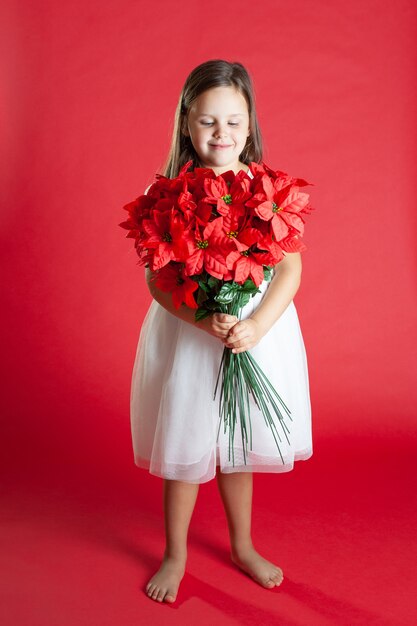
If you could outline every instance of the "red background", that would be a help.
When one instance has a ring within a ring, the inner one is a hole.
[[[209,621],[240,615],[238,623],[331,624],[411,623],[411,602],[403,576],[414,540],[417,377],[416,272],[415,136],[417,11],[412,0],[332,2],[303,0],[251,2],[155,3],[119,1],[58,3],[42,0],[35,3],[8,2],[1,8],[2,140],[1,270],[2,274],[2,454],[6,512],[2,534],[8,569],[6,616],[11,624],[134,624],[139,616],[155,622],[164,610],[140,591],[158,565],[163,543],[161,480],[134,466],[130,437],[129,408],[130,379],[140,326],[151,301],[132,244],[118,224],[126,218],[121,206],[142,193],[164,162],[169,148],[176,102],[187,74],[198,64],[213,57],[242,62],[253,76],[267,164],[315,183],[309,190],[315,211],[307,219],[302,284],[295,298],[307,351],[313,419],[314,455],[288,475],[255,475],[254,534],[271,558],[278,551],[286,578],[277,598],[229,567],[230,595],[218,589],[220,549],[227,550],[227,531],[214,480],[201,488],[190,535],[190,571],[179,592],[186,598],[175,617],[184,625],[202,601]],[[199,553],[199,537],[212,533],[211,545]],[[96,576],[79,579],[85,564]],[[275,524],[284,525],[283,535],[272,532]],[[123,579],[122,591],[113,588]]]

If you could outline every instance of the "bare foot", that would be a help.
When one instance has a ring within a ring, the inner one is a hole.
[[[264,587],[269,588],[280,585],[283,579],[283,572],[279,567],[263,558],[252,546],[247,548],[238,550],[232,550],[231,555],[232,561],[240,568],[252,577],[257,582]]]
[[[184,575],[186,559],[170,557],[164,556],[162,563],[159,569],[150,580],[146,587],[146,592],[149,597],[160,602],[164,601],[171,603],[176,600],[179,585]]]

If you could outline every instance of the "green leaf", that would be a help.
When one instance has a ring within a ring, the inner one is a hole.
[[[250,279],[249,278],[241,287],[242,294],[243,293],[247,293],[253,296],[253,295],[260,292],[260,289],[255,286],[254,282]]]
[[[195,320],[196,322],[204,319],[208,317],[211,313],[211,312],[206,309],[202,307],[201,307],[199,308],[198,308],[195,314]]]
[[[241,286],[234,282],[225,282],[221,288],[219,293],[214,299],[218,302],[223,304],[227,304],[233,302],[238,294]]]
[[[210,276],[207,282],[208,287],[211,289],[218,286],[220,280],[212,276]]]
[[[265,266],[263,267],[264,273],[264,280],[268,282],[271,280],[272,276],[273,268],[270,266]]]
[[[197,304],[199,305],[206,301],[207,301],[208,298],[207,295],[204,290],[200,288],[197,292]]]
[[[209,290],[208,286],[207,286],[206,282],[202,281],[203,280],[198,280],[199,287],[207,293]]]
[[[239,302],[240,307],[242,307],[242,308],[250,301],[251,295],[251,294],[247,292],[243,292],[240,297]]]
[[[249,291],[253,289],[257,290],[256,289],[256,287],[252,279],[248,279],[243,283],[242,287],[244,291]]]
[[[220,304],[216,302],[211,300],[207,300],[205,304],[205,306],[206,308],[211,310],[212,311],[220,312],[221,310]]]

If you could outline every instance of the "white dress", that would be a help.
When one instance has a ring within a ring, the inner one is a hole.
[[[219,389],[215,401],[213,396],[224,345],[220,340],[176,317],[153,300],[142,325],[132,375],[130,410],[132,439],[135,464],[162,478],[179,480],[191,483],[205,483],[216,477],[216,464],[222,472],[286,472],[293,469],[295,460],[307,460],[313,454],[311,415],[307,358],[296,307],[292,301],[260,342],[250,351],[291,412],[291,421],[279,404],[289,431],[288,442],[276,418],[277,429],[281,439],[279,445],[283,462],[271,430],[251,397],[252,450],[247,443],[246,464],[238,421],[234,441],[234,460],[229,453],[229,431],[224,432],[224,422],[219,426]],[[270,283],[263,282],[260,287],[261,293],[257,293],[241,311],[241,320],[250,316],[262,299]]]

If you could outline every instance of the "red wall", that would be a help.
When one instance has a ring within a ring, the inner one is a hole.
[[[415,3],[410,0],[333,2],[304,0],[252,2],[163,2],[39,2],[10,3],[1,10],[2,116],[2,201],[1,222],[3,423],[5,450],[1,458],[10,466],[47,467],[56,461],[73,466],[76,458],[117,471],[132,464],[129,417],[130,378],[141,323],[150,302],[141,267],[137,266],[132,242],[118,225],[126,216],[121,206],[143,192],[167,157],[175,106],[184,80],[194,66],[212,57],[245,63],[254,80],[259,115],[266,146],[265,161],[271,166],[312,181],[311,198],[316,210],[307,220],[302,285],[295,298],[308,355],[315,439],[345,437],[386,438],[388,444],[407,446],[416,433],[417,382],[416,377],[416,206],[414,197],[416,101],[415,58],[417,36]]]

